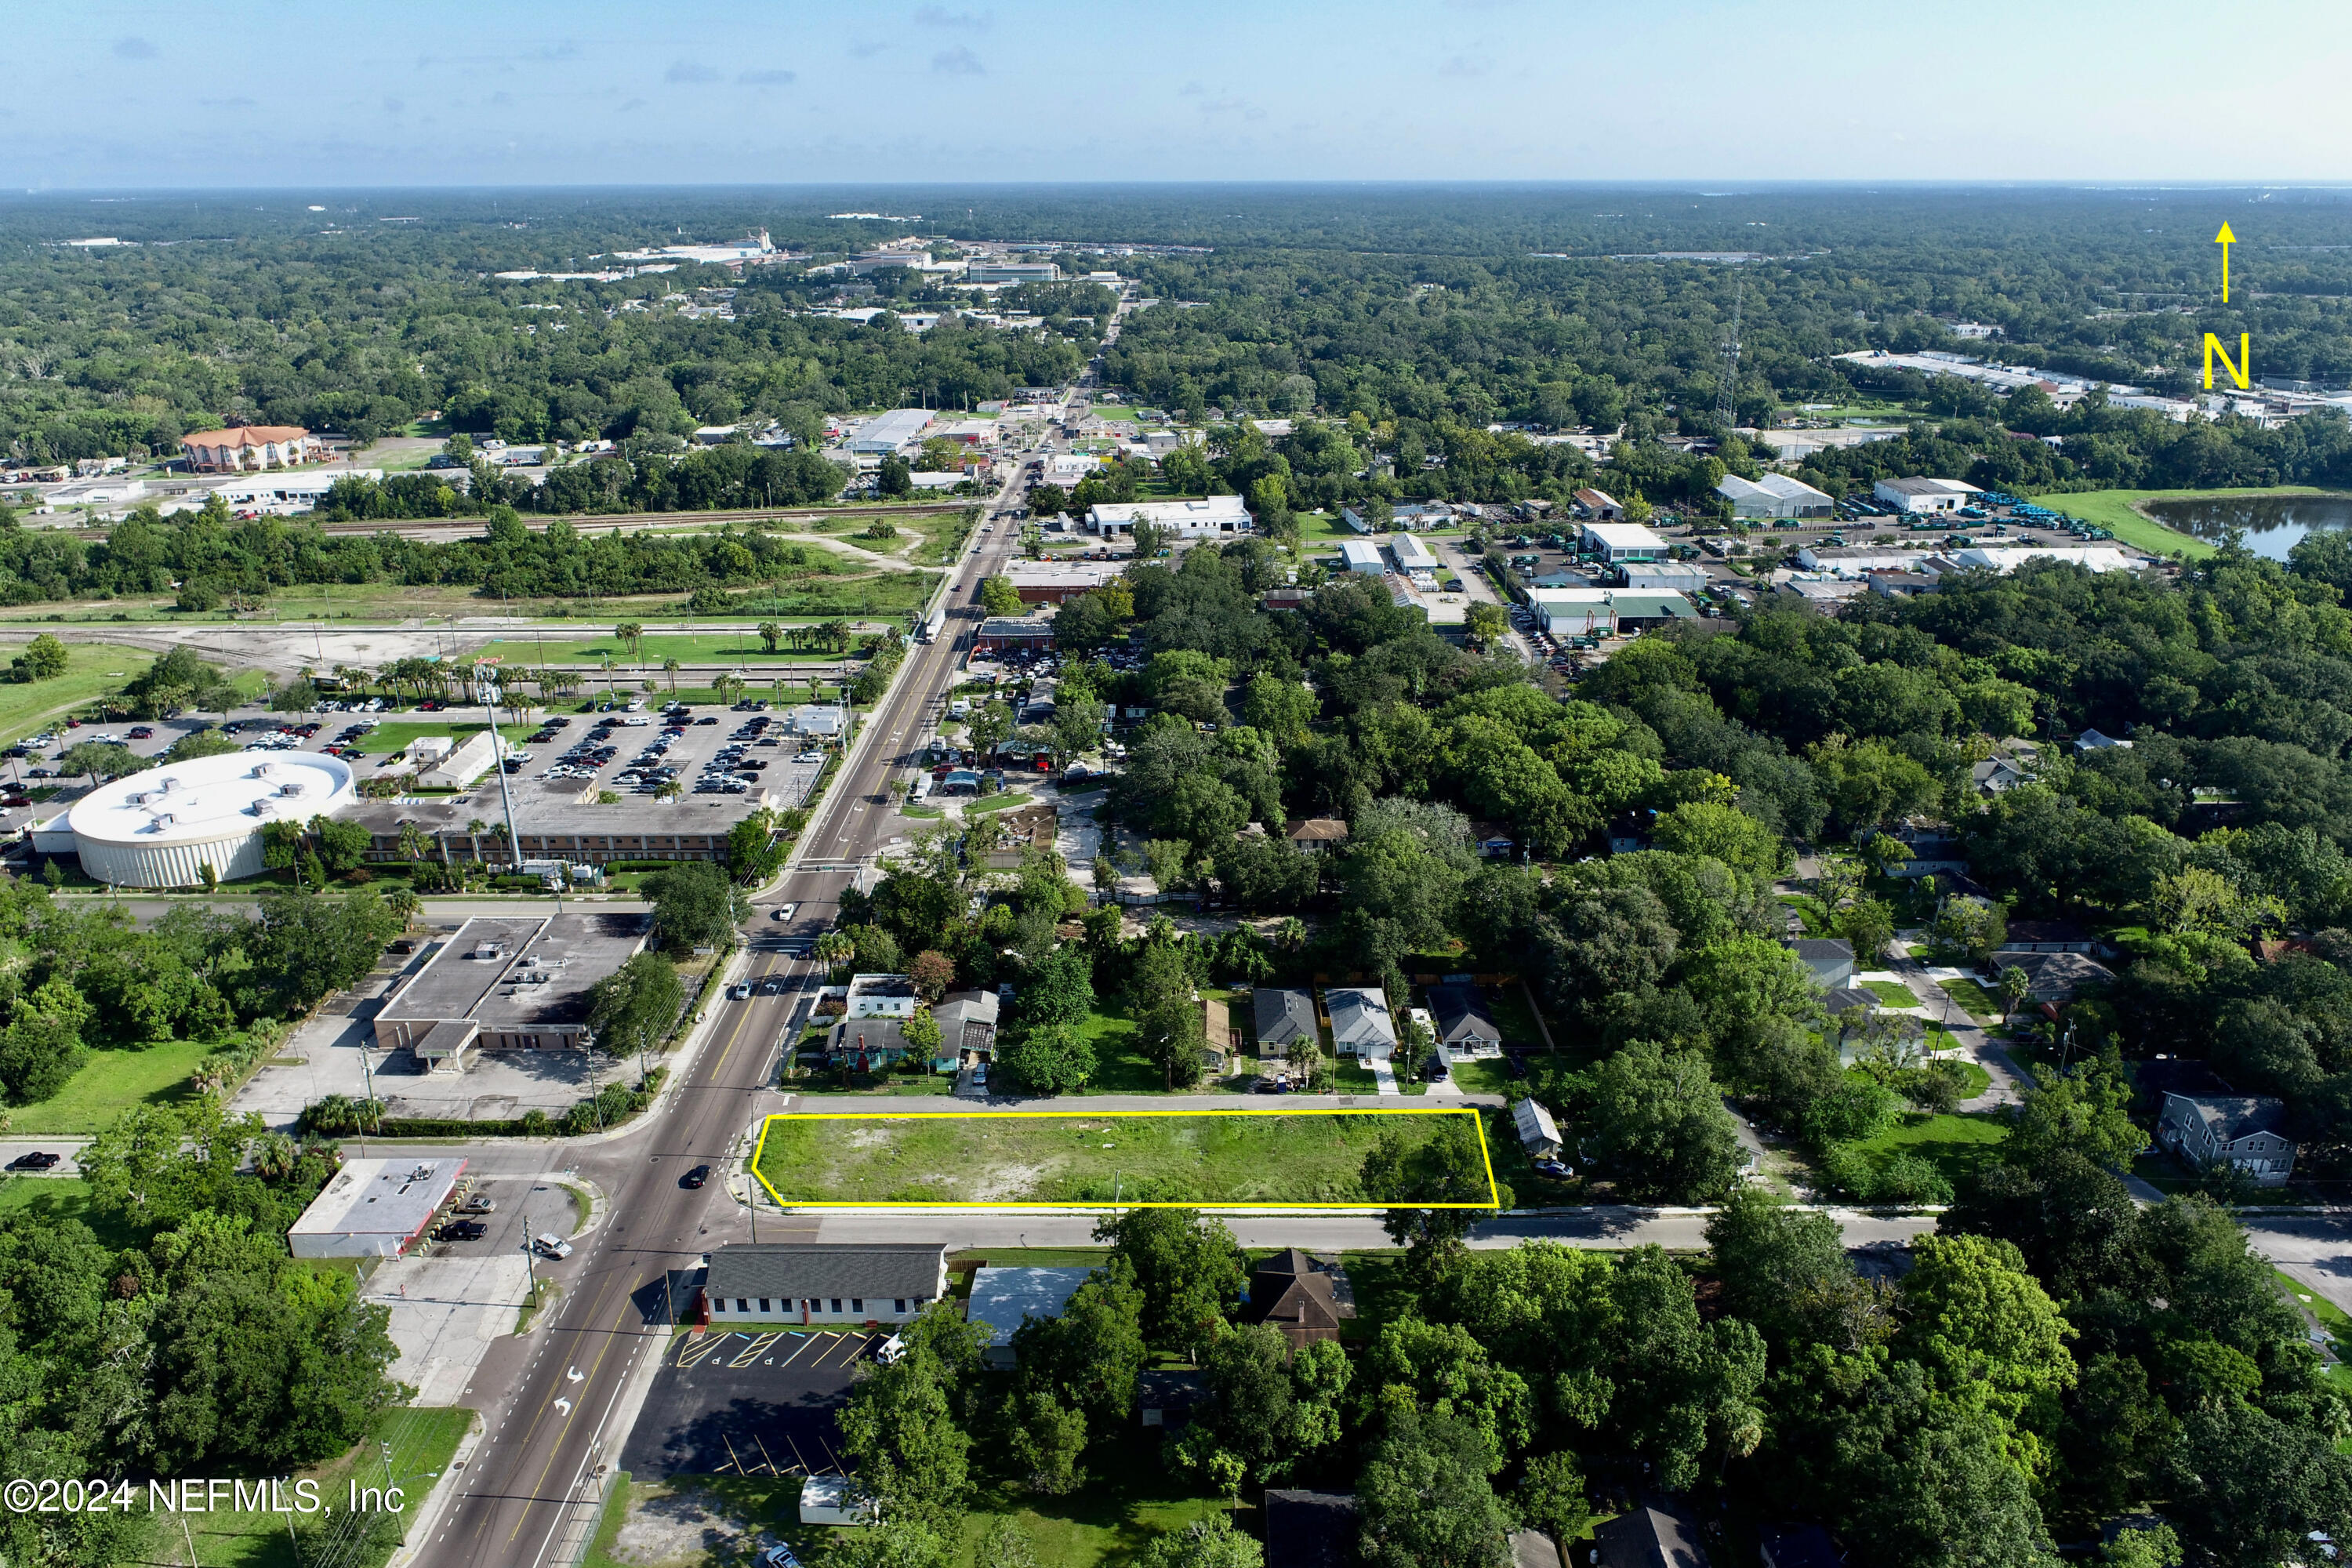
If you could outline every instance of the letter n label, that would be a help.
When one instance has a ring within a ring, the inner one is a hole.
[[[2213,386],[2213,362],[2218,353],[2231,381],[2239,389],[2249,389],[2251,366],[2250,334],[2242,333],[2240,353],[2237,363],[2232,363],[2224,345],[2216,335],[2209,332],[2204,335],[2204,388],[2210,391]]]

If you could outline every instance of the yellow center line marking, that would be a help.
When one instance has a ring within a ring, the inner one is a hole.
[[[547,1463],[527,1495],[521,1513],[509,1538],[510,1543],[520,1531],[537,1504],[539,1492],[553,1465],[562,1455],[563,1446],[560,1436],[552,1446]],[[587,1385],[592,1384],[613,1346],[622,1336],[620,1331],[628,1321],[625,1297],[625,1310],[614,1318],[613,1328],[583,1383],[580,1396],[584,1400],[588,1393]],[[543,1403],[541,1414],[550,1406]],[[550,1400],[553,1399],[553,1391],[551,1387]]]

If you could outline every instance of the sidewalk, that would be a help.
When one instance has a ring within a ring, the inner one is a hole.
[[[1961,1102],[1961,1111],[1978,1111],[2021,1103],[2028,1081],[2003,1047],[1993,1041],[1971,1017],[1938,986],[1929,970],[1903,950],[1899,937],[1884,959],[1889,972],[1909,989],[1929,1017],[1943,1021],[1960,1055],[1982,1067],[1991,1079],[1986,1091]]]

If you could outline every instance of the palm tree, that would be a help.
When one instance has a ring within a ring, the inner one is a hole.
[[[820,962],[831,967],[850,962],[854,958],[856,951],[855,943],[846,933],[837,931],[826,932],[818,938],[813,948],[814,956]]]
[[[1276,940],[1286,950],[1295,953],[1304,947],[1307,937],[1307,931],[1302,921],[1295,916],[1286,917],[1277,928]]]
[[[657,799],[664,800],[673,800],[681,796],[685,792],[685,786],[680,779],[673,777],[666,780],[657,787],[655,793]]]
[[[399,841],[401,852],[411,862],[422,862],[430,851],[431,839],[420,825],[413,820],[401,824]]]
[[[662,668],[668,679],[670,692],[674,698],[677,691],[677,677],[682,667],[680,660],[674,657],[664,659]]]
[[[385,906],[402,920],[404,931],[409,929],[422,910],[422,901],[413,890],[404,888],[395,889],[384,898]]]
[[[766,651],[772,655],[778,651],[778,645],[782,636],[782,629],[775,621],[761,622],[757,627],[757,631],[765,647]]]
[[[630,647],[633,657],[641,657],[644,628],[641,623],[625,622],[617,625],[614,633],[616,639]]]
[[[299,1155],[296,1145],[291,1138],[281,1132],[270,1132],[257,1140],[253,1147],[252,1162],[255,1173],[265,1181],[276,1181],[290,1174]]]

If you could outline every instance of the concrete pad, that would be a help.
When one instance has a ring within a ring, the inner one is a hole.
[[[417,1388],[418,1405],[436,1405],[459,1404],[490,1342],[513,1331],[529,1289],[529,1265],[518,1253],[492,1257],[417,1257],[388,1261],[366,1282],[364,1296],[390,1309],[389,1332],[400,1353],[393,1376]]]

